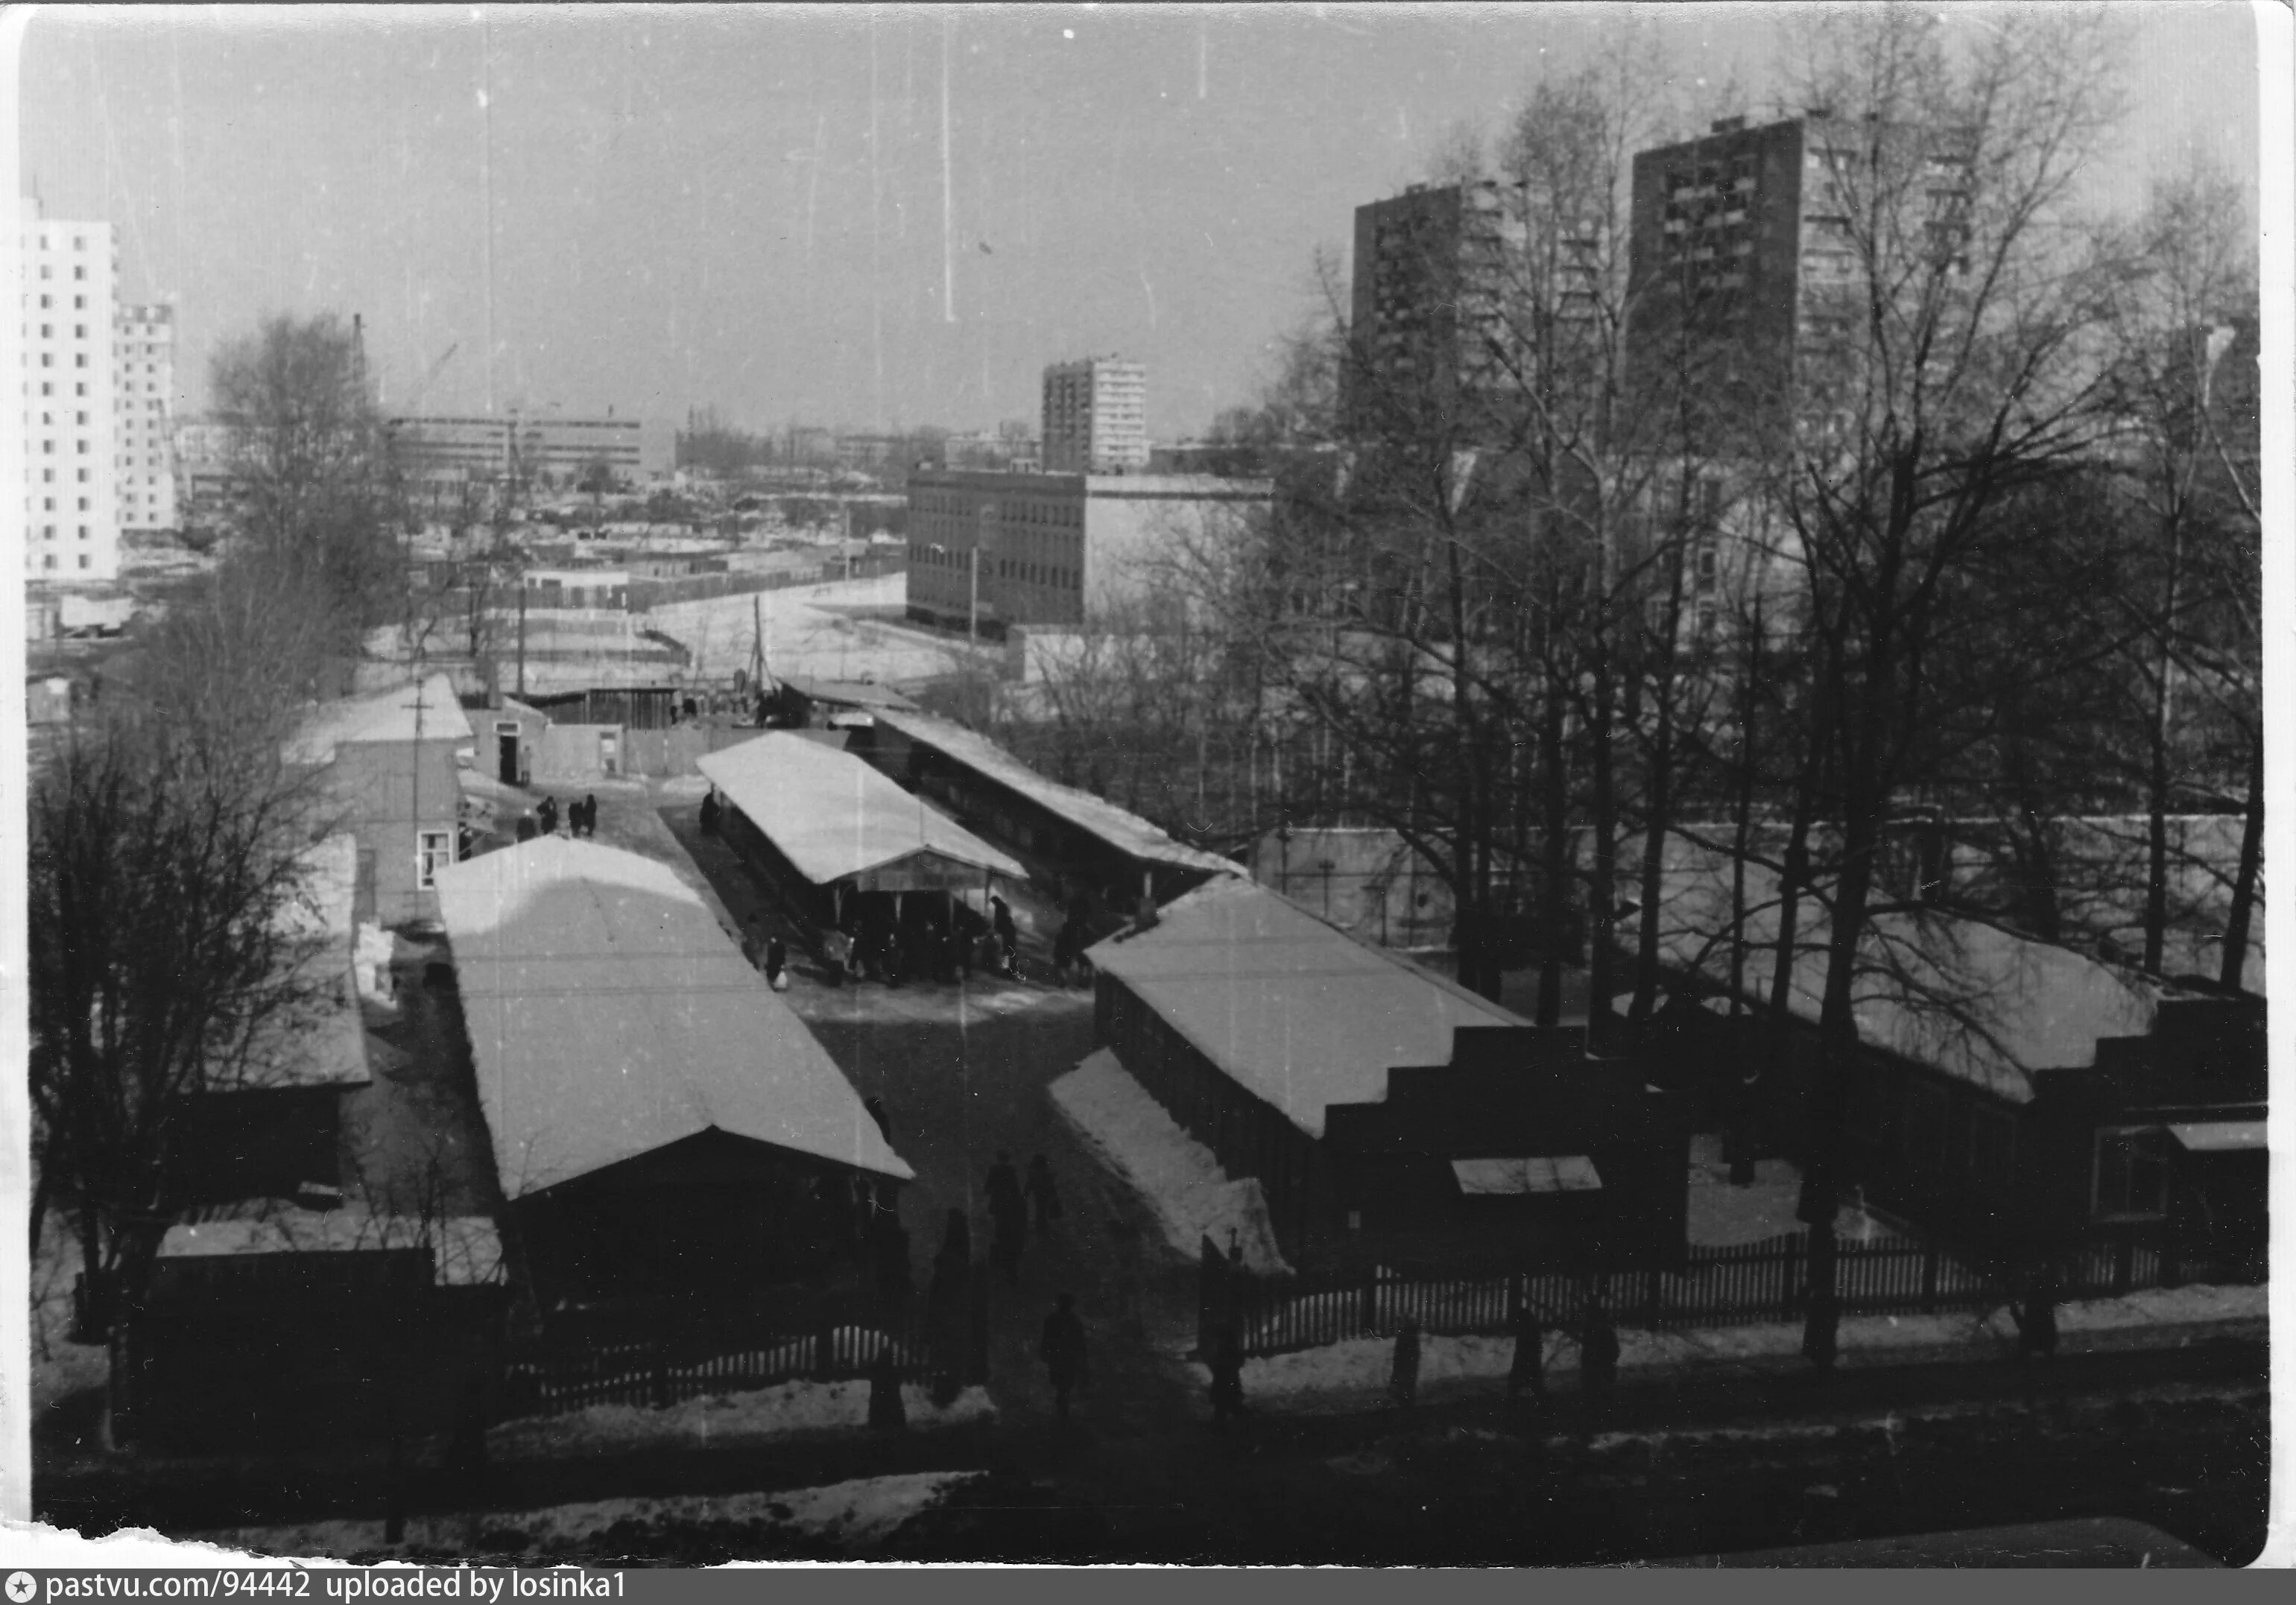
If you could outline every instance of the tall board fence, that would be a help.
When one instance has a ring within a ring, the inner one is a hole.
[[[1202,1246],[1199,1288],[1199,1349],[1210,1353],[1222,1322],[1234,1321],[1246,1356],[1267,1355],[1395,1332],[1408,1317],[1428,1333],[1503,1335],[1513,1329],[1515,1311],[1527,1306],[1549,1325],[1574,1324],[1595,1295],[1618,1324],[1667,1331],[1800,1320],[1807,1311],[1807,1233],[1795,1232],[1747,1244],[1691,1248],[1681,1271],[1635,1270],[1593,1276],[1552,1272],[1453,1277],[1413,1276],[1384,1267],[1345,1277],[1263,1280],[1245,1273],[1208,1240]],[[1886,1237],[1838,1243],[1834,1283],[1842,1314],[1898,1314],[1976,1311],[1999,1307],[2013,1296],[2010,1287],[1923,1241]],[[2126,1234],[2076,1252],[2059,1264],[2059,1298],[2105,1297],[2174,1282],[2177,1266],[2155,1247]]]

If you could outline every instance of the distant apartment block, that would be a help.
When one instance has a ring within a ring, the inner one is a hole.
[[[1500,185],[1484,182],[1439,187],[1414,184],[1404,194],[1359,207],[1356,213],[1348,362],[1341,375],[1342,428],[1353,438],[1374,438],[1404,428],[1439,427],[1461,431],[1464,443],[1497,422],[1497,406],[1511,388],[1516,333],[1507,315],[1511,252],[1520,251],[1525,233],[1520,218],[1510,215]]]
[[[469,487],[489,489],[514,482],[524,487],[564,489],[578,485],[594,464],[603,464],[619,483],[641,484],[671,471],[673,440],[668,432],[634,418],[580,418],[542,414],[503,415],[414,415],[389,419],[387,426],[393,463],[415,497],[437,502],[454,499]]]
[[[1145,367],[1109,356],[1052,365],[1044,371],[1040,458],[1046,472],[1060,474],[1113,474],[1139,471],[1147,466],[1150,451],[1145,419]]]
[[[1000,636],[1011,624],[1077,625],[1153,594],[1158,567],[1197,543],[1233,543],[1268,512],[1273,481],[1210,477],[942,471],[911,475],[908,484],[908,615],[921,622],[963,629],[975,618],[985,635]]]
[[[172,307],[163,304],[120,306],[114,322],[115,402],[119,424],[117,471],[119,518],[122,530],[159,531],[178,527],[173,422],[175,332]]]
[[[44,217],[38,201],[25,198],[18,207],[16,240],[22,272],[20,413],[24,483],[6,493],[21,496],[26,517],[25,572],[35,585],[110,582],[119,573],[119,441],[114,326],[118,256],[111,224]]]

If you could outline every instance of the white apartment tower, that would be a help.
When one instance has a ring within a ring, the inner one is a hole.
[[[114,323],[115,406],[118,423],[118,511],[121,530],[171,530],[176,528],[176,475],[172,427],[174,327],[172,307],[162,304],[119,306]]]
[[[1150,454],[1145,422],[1145,372],[1144,364],[1111,358],[1090,358],[1046,367],[1043,380],[1042,468],[1047,473],[1111,474],[1139,471],[1147,466]]]
[[[110,582],[119,575],[118,445],[114,348],[116,246],[111,224],[44,218],[37,201],[26,200],[19,209],[19,243],[23,270],[20,401],[23,427],[27,579],[35,585]]]

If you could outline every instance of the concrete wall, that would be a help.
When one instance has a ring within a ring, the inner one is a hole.
[[[621,777],[628,773],[627,759],[627,735],[622,725],[552,725],[542,732],[533,767],[536,782],[584,781]]]

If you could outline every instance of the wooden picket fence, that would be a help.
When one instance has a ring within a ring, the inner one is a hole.
[[[832,1380],[866,1378],[888,1351],[903,1381],[922,1381],[946,1369],[967,1385],[986,1380],[987,1277],[974,1277],[968,1305],[952,1323],[937,1320],[922,1297],[889,1314],[871,1299],[840,1300],[807,1311],[665,1325],[655,1332],[618,1331],[620,1322],[561,1322],[555,1329],[527,1334],[506,1346],[493,1414],[496,1420],[563,1413],[602,1404],[660,1408],[701,1396],[753,1390],[794,1380]]]
[[[1385,1267],[1345,1277],[1265,1280],[1248,1275],[1208,1241],[1203,1246],[1199,1292],[1199,1346],[1208,1353],[1222,1321],[1234,1320],[1246,1355],[1265,1355],[1394,1333],[1408,1317],[1428,1334],[1500,1336],[1512,1331],[1514,1310],[1528,1306],[1550,1325],[1572,1323],[1597,1295],[1617,1324],[1666,1331],[1800,1320],[1807,1311],[1807,1233],[1796,1232],[1742,1245],[1691,1248],[1682,1270],[1635,1270],[1590,1276],[1553,1273],[1453,1277],[1410,1276]],[[1924,1241],[1887,1237],[1838,1242],[1835,1286],[1843,1315],[1945,1313],[1999,1308],[2012,1297],[2010,1286]],[[2059,1265],[2059,1298],[2112,1297],[2174,1280],[2161,1250],[2128,1233],[2079,1249]]]

